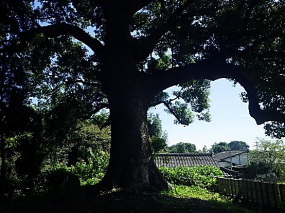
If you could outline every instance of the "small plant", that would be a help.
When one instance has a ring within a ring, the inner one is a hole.
[[[41,176],[40,181],[37,186],[37,193],[48,192],[56,192],[64,189],[68,174],[70,172],[76,175],[79,179],[82,185],[93,185],[99,182],[103,177],[105,173],[108,164],[109,158],[109,154],[101,151],[92,152],[90,148],[87,153],[88,157],[88,162],[83,161],[85,160],[80,159],[76,164],[69,167],[64,164],[57,164],[54,168],[52,167],[43,171]]]
[[[179,198],[194,198],[204,200],[217,200],[221,201],[221,200],[225,201],[226,199],[218,194],[219,193],[210,192],[206,189],[201,188],[198,186],[191,186],[191,187],[183,185],[177,185],[173,184],[172,186],[173,188],[172,190],[160,192],[164,195],[173,196]]]
[[[94,184],[100,181],[104,175],[105,172],[108,164],[109,158],[109,154],[102,151],[98,151],[94,152],[90,149],[88,151],[88,163],[87,163],[83,160],[80,161],[70,167],[70,171],[79,177],[80,180],[82,185]]]

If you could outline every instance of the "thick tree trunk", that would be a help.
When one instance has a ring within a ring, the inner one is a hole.
[[[6,190],[6,178],[7,174],[6,169],[7,171],[6,158],[5,141],[4,134],[5,133],[1,132],[1,139],[0,143],[1,151],[1,167],[0,184],[0,197],[3,196]]]
[[[144,99],[145,95],[140,86],[133,85],[134,88],[130,88],[122,85],[117,87],[117,89],[115,84],[110,97],[109,98],[111,121],[111,152],[109,164],[106,175],[105,176],[100,184],[103,188],[101,189],[109,189],[116,187],[132,189],[153,190],[163,190],[169,188],[167,183],[158,170],[153,160],[150,148],[147,121],[147,105]]]
[[[99,190],[111,189],[116,187],[147,190],[151,189],[162,190],[168,188],[168,184],[158,170],[152,158],[149,141],[147,125],[147,110],[151,100],[154,96],[151,91],[151,84],[148,80],[145,74],[138,71],[133,50],[133,41],[130,36],[128,15],[114,7],[106,12],[106,33],[105,54],[102,75],[102,84],[107,94],[110,107],[111,125],[111,149],[109,165],[105,176],[99,185]]]

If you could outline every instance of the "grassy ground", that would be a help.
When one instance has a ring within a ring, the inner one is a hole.
[[[71,201],[67,201],[65,193],[58,193],[51,195],[28,197],[22,197],[12,200],[2,200],[0,204],[0,212],[13,213],[38,212],[42,213],[60,212],[62,213],[67,212],[71,213],[76,212],[83,213],[87,206],[89,213],[114,213],[118,212],[127,213],[167,213],[234,213],[247,213],[256,212],[263,213],[278,212],[277,210],[269,209],[264,210],[263,208],[252,205],[235,205],[231,203],[229,199],[216,193],[212,193],[206,190],[197,187],[175,186],[174,189],[166,192],[158,193],[147,193],[120,191],[118,190],[96,196],[89,196],[89,198],[83,200],[79,197],[77,197]]]

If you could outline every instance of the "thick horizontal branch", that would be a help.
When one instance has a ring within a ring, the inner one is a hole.
[[[249,104],[248,107],[250,116],[253,117],[258,125],[262,124],[268,121],[275,121],[283,123],[285,123],[285,114],[280,112],[274,111],[262,110],[260,107],[260,102],[258,98],[257,97],[254,84],[251,82],[245,77],[241,75],[235,78],[241,85],[246,90]]]
[[[82,29],[76,26],[64,23],[60,23],[58,24],[57,24],[46,26],[35,28],[19,34],[21,43],[9,47],[8,51],[12,51],[15,52],[23,50],[26,46],[26,41],[30,41],[35,35],[43,33],[45,36],[50,37],[55,37],[63,35],[68,35],[72,36],[78,40],[82,42],[92,49],[101,61],[104,55],[104,46],[96,39],[91,36]]]
[[[197,79],[202,79],[215,80],[223,78],[227,78],[235,80],[243,86],[247,93],[249,101],[249,113],[255,120],[258,125],[268,121],[285,122],[285,114],[275,111],[262,110],[259,105],[260,101],[257,97],[257,93],[255,84],[244,75],[246,71],[244,67],[223,62],[219,62],[218,58],[214,58],[210,59],[204,60],[203,61],[191,64],[181,67],[173,68],[167,71],[163,71],[157,72],[153,74],[152,83],[153,86],[151,90],[156,94],[158,94],[158,92],[170,87],[190,80]]]
[[[194,79],[201,79],[216,80],[222,78],[232,78],[238,74],[243,72],[244,68],[240,66],[237,66],[223,62],[219,62],[219,57],[214,57],[212,58],[203,60],[196,63],[193,63],[183,66],[172,68],[166,71],[156,71],[153,75],[152,79],[156,82],[154,87],[156,91],[161,91],[165,89],[174,85],[180,84]]]
[[[137,61],[139,61],[146,58],[153,50],[160,39],[163,35],[169,31],[171,31],[176,28],[177,23],[179,23],[179,19],[180,19],[185,16],[181,16],[182,13],[184,9],[186,9],[187,4],[184,4],[184,5],[177,9],[175,11],[165,22],[160,24],[161,25],[156,26],[152,33],[149,36],[138,39],[137,43],[136,47],[135,45],[136,50],[135,52],[139,53],[138,58],[137,56]]]
[[[137,44],[135,46],[136,49],[135,52],[139,53],[137,57],[138,62],[144,59],[149,55],[150,55],[157,44],[163,35],[164,36],[167,32],[171,32],[174,34],[176,33],[177,27],[181,25],[182,22],[188,21],[192,19],[196,16],[205,15],[213,15],[216,11],[220,9],[220,7],[212,8],[204,8],[196,10],[193,10],[189,4],[185,3],[177,9],[175,9],[175,12],[166,19],[166,20],[159,24],[156,24],[152,31],[152,32],[149,36],[145,37],[143,37],[137,40]],[[190,21],[189,26],[191,25],[192,21]],[[185,10],[190,10],[186,13]]]
[[[90,112],[86,115],[81,117],[83,119],[90,119],[91,116],[101,111],[102,109],[109,108],[109,104],[107,103],[101,103],[99,104]]]
[[[56,37],[62,35],[68,35],[72,36],[78,40],[82,42],[92,49],[101,60],[104,54],[104,46],[96,39],[91,36],[86,32],[82,29],[76,26],[64,23],[60,23],[55,25],[45,26],[33,29],[24,33],[25,36],[34,36],[32,35],[43,33],[45,36],[50,37]]]

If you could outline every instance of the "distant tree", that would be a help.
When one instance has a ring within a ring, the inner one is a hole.
[[[214,154],[225,151],[230,150],[230,148],[228,144],[229,143],[224,142],[220,142],[218,143],[214,143],[212,146],[211,150]]]
[[[150,140],[151,150],[152,148],[153,153],[157,153],[166,149],[167,145],[167,138],[168,136],[166,131],[163,132],[162,127],[162,123],[160,117],[159,119],[159,114],[154,115],[154,117],[151,113],[148,117],[148,124]]]
[[[188,143],[180,142],[176,144],[169,147],[169,152],[172,153],[191,153],[196,152],[196,146],[194,144]]]
[[[149,129],[149,133],[150,137],[154,136],[159,137],[161,137],[163,132],[162,131],[162,123],[160,117],[159,119],[159,114],[153,115],[151,113],[148,119],[149,127],[148,125]]]
[[[203,153],[207,153],[209,151],[206,145],[204,145],[202,151]]]
[[[249,156],[250,163],[249,167],[251,168],[257,173],[275,172],[277,176],[285,176],[285,166],[284,162],[285,156],[285,145],[283,141],[281,140],[270,141],[263,139],[259,139],[259,143],[256,150],[254,150],[250,151]]]
[[[250,146],[247,144],[245,143],[247,142],[239,141],[231,141],[228,145],[231,150],[237,150],[246,151],[248,150]]]

